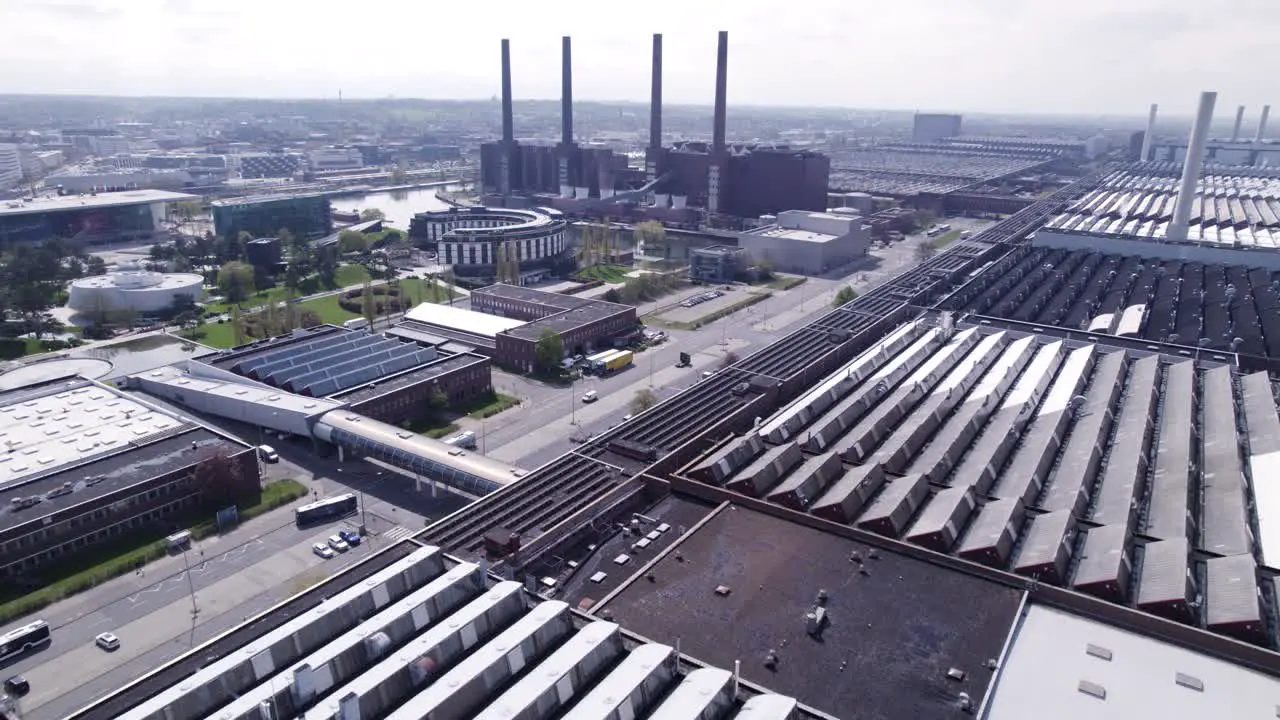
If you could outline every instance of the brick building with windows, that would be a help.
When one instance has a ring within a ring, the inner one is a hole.
[[[211,520],[218,509],[254,502],[261,496],[259,466],[253,447],[166,413],[107,387],[79,377],[67,377],[0,393],[0,428],[10,448],[0,474],[0,581],[36,586],[42,582],[40,570],[73,553],[127,536],[159,539],[196,520]]]

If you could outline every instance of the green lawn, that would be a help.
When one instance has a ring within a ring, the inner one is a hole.
[[[610,283],[616,283],[623,282],[626,278],[627,273],[631,272],[632,268],[626,266],[616,265],[598,265],[583,269],[577,275],[580,279],[587,280],[600,280]]]
[[[411,422],[401,423],[404,429],[432,438],[438,439],[455,434],[461,431],[460,427],[455,423],[437,413],[433,413],[428,417]]]
[[[0,587],[0,623],[4,623],[136,569],[168,554],[167,542],[152,532],[119,537],[111,542],[77,551],[60,564],[41,570],[42,587],[24,594],[18,586]],[[307,494],[307,488],[291,478],[268,483],[262,490],[260,502],[240,507],[239,516],[242,522]],[[190,523],[194,535],[201,538],[213,532],[212,520]]]
[[[520,403],[519,399],[499,393],[490,393],[490,394],[478,396],[451,409],[461,414],[465,414],[476,419],[486,419]]]
[[[765,283],[768,288],[779,290],[786,290],[797,286],[806,282],[808,278],[803,276],[776,276],[773,280]]]
[[[331,290],[359,285],[369,279],[369,274],[365,267],[359,264],[351,263],[339,267],[335,273],[335,286],[327,288],[322,287],[319,291]],[[252,308],[274,302],[279,303],[287,301],[290,295],[290,290],[282,285],[277,286],[255,293],[241,303],[241,308]],[[210,302],[205,305],[206,310],[221,313],[230,312],[231,304],[224,302]]]

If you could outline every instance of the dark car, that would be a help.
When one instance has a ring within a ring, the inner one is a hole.
[[[28,694],[30,690],[30,684],[22,675],[15,675],[5,680],[4,684],[4,688],[7,693],[14,697],[22,697]]]
[[[348,530],[343,530],[339,532],[339,536],[351,546],[356,546],[361,543],[362,537],[358,531]]]

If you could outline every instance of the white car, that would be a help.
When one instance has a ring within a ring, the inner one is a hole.
[[[349,544],[341,537],[336,534],[328,538],[328,546],[334,550],[341,552],[347,552],[350,548]]]
[[[323,543],[316,543],[313,547],[313,553],[324,559],[328,559],[335,556],[335,551]]]
[[[116,651],[120,646],[119,638],[112,633],[108,632],[104,632],[95,637],[95,645],[107,651]]]

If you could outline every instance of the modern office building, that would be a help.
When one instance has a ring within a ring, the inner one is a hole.
[[[567,222],[559,211],[547,208],[513,209],[486,207],[463,207],[415,214],[410,224],[409,235],[415,245],[437,253],[438,262],[453,267],[455,275],[462,284],[481,286],[494,282],[497,275],[497,264],[501,252],[507,252],[509,257],[519,262],[522,281],[532,282],[552,274],[572,263],[565,233]]]
[[[144,314],[161,312],[173,306],[178,299],[184,296],[193,302],[202,302],[204,295],[202,275],[194,273],[163,273],[148,271],[136,265],[126,265],[118,271],[102,275],[85,277],[72,281],[69,287],[68,308],[92,316],[98,314],[105,315],[123,310]]]
[[[690,249],[690,259],[689,278],[695,282],[716,283],[727,283],[739,280],[750,262],[745,249],[731,245],[715,245],[707,247]]]
[[[301,163],[303,156],[295,154],[247,154],[236,156],[242,178],[284,178],[291,177],[300,170]]]
[[[283,196],[266,196],[246,197],[215,201],[211,204],[215,231],[219,236],[234,237],[244,230],[256,237],[276,236],[282,228],[288,229],[294,236],[306,238],[321,238],[333,232],[330,202],[326,195],[315,193]]]
[[[739,234],[739,245],[755,263],[766,261],[776,270],[816,275],[847,264],[866,255],[870,245],[870,227],[864,224],[861,217],[802,211],[787,211],[779,214],[766,225]]]
[[[18,144],[0,143],[0,191],[6,190],[18,184],[23,176],[22,166]]]
[[[913,119],[912,142],[919,143],[933,143],[948,138],[956,137],[961,134],[962,116],[957,114],[916,113]]]
[[[183,527],[175,523],[211,520],[217,511],[259,496],[259,469],[253,448],[110,388],[79,377],[66,377],[0,393],[0,428],[9,451],[0,467],[0,548],[0,575],[4,581],[39,585],[41,568],[65,556],[79,554],[100,543],[143,534],[158,539]]]
[[[308,161],[312,170],[316,172],[357,169],[364,166],[364,157],[359,149],[354,147],[328,147],[311,151],[308,155]]]
[[[147,241],[164,232],[163,222],[167,216],[167,206],[172,203],[200,199],[195,195],[157,190],[131,190],[133,191],[82,195],[52,195],[23,200],[0,201],[0,243],[41,242],[56,237],[78,240],[86,244]]]

